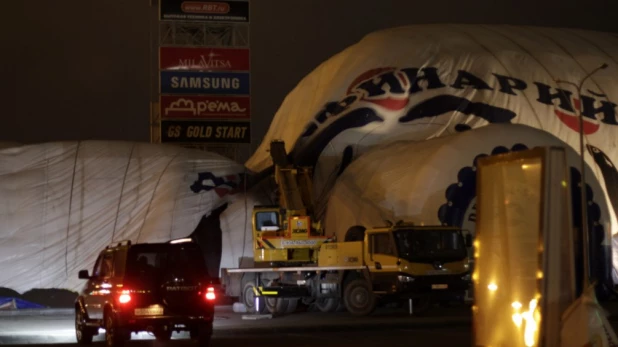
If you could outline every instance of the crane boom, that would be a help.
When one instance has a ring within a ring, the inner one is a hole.
[[[279,140],[271,141],[270,150],[270,154],[275,166],[275,180],[279,188],[279,203],[282,208],[288,210],[291,215],[307,215],[311,214],[313,206],[311,176],[311,168],[305,167],[295,167],[288,158],[284,142]]]

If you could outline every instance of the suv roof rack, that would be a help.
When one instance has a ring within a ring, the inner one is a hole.
[[[184,243],[189,242],[193,242],[193,239],[191,238],[179,238],[181,239],[177,239],[169,241],[170,244]]]
[[[109,245],[104,248],[106,249],[123,246],[124,245],[128,245],[129,247],[132,243],[131,244],[131,240],[120,240],[116,245],[112,244]]]

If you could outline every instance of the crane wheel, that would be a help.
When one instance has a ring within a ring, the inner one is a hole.
[[[325,313],[332,312],[336,312],[339,306],[339,300],[336,298],[318,298],[320,299],[316,299],[315,304],[316,308],[320,311]]]
[[[265,301],[266,307],[269,312],[273,314],[282,314],[287,312],[287,310],[289,303],[285,298],[269,297],[265,297]]]
[[[265,299],[266,307],[270,313],[275,314],[288,314],[293,313],[296,311],[298,303],[298,298],[280,298],[272,297]]]
[[[290,314],[296,312],[298,305],[299,299],[297,298],[287,298],[286,301],[288,301],[288,305],[287,308],[286,313]]]
[[[252,281],[247,282],[243,288],[242,296],[243,302],[246,308],[247,312],[252,313],[256,313],[255,297],[254,288],[256,284]],[[262,313],[266,312],[266,298],[260,297],[259,303],[259,307],[257,312]]]
[[[364,279],[356,279],[349,282],[344,289],[344,303],[347,310],[354,315],[362,315],[362,316],[371,314],[376,309],[376,298],[369,283]]]

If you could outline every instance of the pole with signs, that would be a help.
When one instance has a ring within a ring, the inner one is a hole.
[[[579,84],[576,84],[572,82],[560,80],[556,80],[556,84],[568,84],[574,86],[577,91],[579,107],[576,107],[578,113],[579,123],[580,166],[581,176],[580,188],[581,204],[581,228],[583,240],[583,260],[584,264],[583,284],[582,288],[586,289],[593,280],[589,265],[589,234],[588,229],[587,204],[585,170],[584,130],[584,122],[581,104],[582,101],[581,96],[582,95],[581,91],[585,82],[597,72],[608,67],[605,63],[590,72],[583,78]]]
[[[158,61],[159,79],[158,121],[160,142],[213,151],[236,160],[236,150],[242,145],[248,146],[251,141],[250,68],[249,41],[249,2],[245,0],[224,0],[213,2],[198,0],[159,0],[159,57]]]

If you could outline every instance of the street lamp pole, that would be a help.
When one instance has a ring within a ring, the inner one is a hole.
[[[589,234],[588,229],[587,206],[586,188],[585,169],[584,131],[584,122],[582,110],[582,105],[581,92],[584,82],[597,72],[608,67],[608,65],[604,63],[587,74],[578,85],[572,82],[557,80],[556,83],[562,83],[571,85],[577,88],[578,98],[580,104],[578,109],[579,123],[580,161],[580,165],[581,181],[580,185],[581,207],[581,228],[583,239],[583,266],[584,270],[582,291],[592,282],[591,277],[591,272],[589,266]]]

